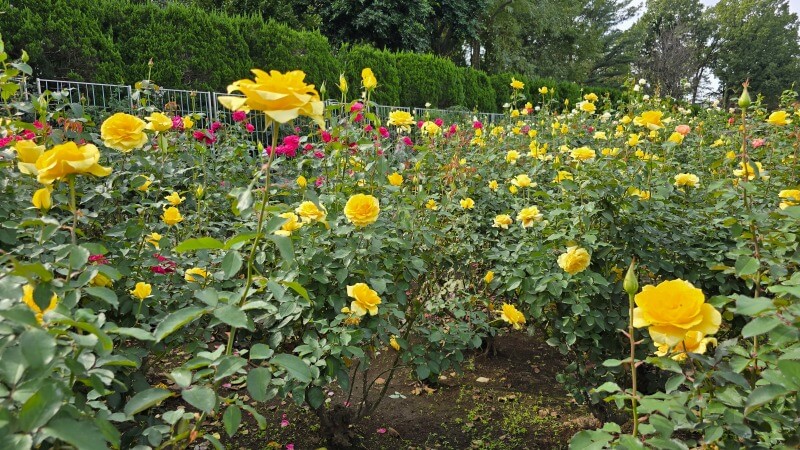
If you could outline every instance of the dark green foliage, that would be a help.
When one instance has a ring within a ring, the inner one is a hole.
[[[396,62],[396,57],[394,53],[384,50],[378,50],[368,45],[357,45],[355,46],[342,46],[338,55],[349,85],[349,98],[357,97],[361,91],[361,72],[363,68],[370,67],[378,80],[378,87],[370,99],[381,104],[400,105],[400,95],[401,83]]]
[[[401,97],[401,104],[408,106],[422,107],[427,103],[437,107],[448,107],[464,104],[464,87],[457,68],[451,61],[428,54],[420,54],[404,52],[397,54],[397,66],[400,77]]]
[[[484,72],[466,68],[460,68],[461,76],[464,88],[464,95],[465,101],[464,106],[470,109],[476,109],[481,112],[495,112],[497,108],[496,101],[496,95],[489,76]]]

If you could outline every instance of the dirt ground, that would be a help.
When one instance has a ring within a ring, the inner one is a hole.
[[[521,333],[513,333],[496,339],[497,356],[489,357],[479,354],[468,357],[461,375],[451,372],[444,375],[436,386],[420,386],[406,371],[395,377],[387,391],[392,396],[386,398],[375,413],[353,427],[359,441],[354,448],[375,450],[406,449],[565,449],[570,437],[582,429],[594,428],[600,425],[585,408],[576,405],[555,380],[555,375],[563,366],[563,358],[542,339]],[[298,407],[289,400],[266,403],[250,403],[267,418],[267,429],[260,430],[252,417],[246,418],[238,433],[229,439],[219,422],[210,422],[205,431],[213,433],[230,449],[289,449],[300,450],[325,448],[326,444],[320,436],[317,417],[309,410]],[[346,395],[337,387],[331,389],[331,404],[343,403]],[[198,450],[212,448],[198,439],[191,447]]]

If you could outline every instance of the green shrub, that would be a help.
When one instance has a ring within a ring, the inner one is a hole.
[[[452,61],[436,57],[434,55],[403,52],[397,54],[397,65],[400,76],[401,92],[400,100],[403,106],[423,107],[426,103],[439,107],[448,107],[464,104],[464,89],[462,80],[459,76],[458,69]]]
[[[484,72],[467,68],[459,68],[464,88],[464,97],[465,99],[464,106],[470,109],[476,109],[481,112],[494,112],[497,110],[496,95],[489,76]]]
[[[362,68],[370,67],[378,80],[378,88],[372,96],[372,100],[380,104],[391,105],[400,105],[400,78],[397,67],[395,54],[386,50],[378,50],[370,46],[365,45],[345,46],[340,47],[338,56],[342,67],[349,84],[349,98],[357,97],[360,92],[361,74]]]

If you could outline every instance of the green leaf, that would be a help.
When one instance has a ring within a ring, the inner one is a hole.
[[[10,273],[13,275],[24,277],[30,281],[36,281],[37,276],[41,281],[48,282],[53,279],[53,275],[46,268],[42,263],[31,263],[31,264],[19,262],[14,262],[14,268]]]
[[[194,293],[195,298],[199,299],[208,305],[212,307],[217,306],[219,299],[218,293],[215,289],[211,288],[207,288],[202,290],[196,291]]]
[[[247,378],[247,389],[253,399],[257,401],[262,402],[269,400],[267,393],[270,383],[272,377],[269,369],[263,367],[259,367],[249,371]]]
[[[780,371],[791,385],[790,387],[794,390],[800,389],[800,361],[794,360],[786,359],[778,361],[778,367]]]
[[[151,388],[138,393],[128,401],[124,408],[125,413],[129,418],[140,412],[150,408],[159,404],[164,400],[173,396],[173,393],[169,390],[157,388]]]
[[[252,346],[248,355],[251,360],[261,360],[270,358],[275,352],[268,346],[264,344],[258,343]]]
[[[77,245],[71,247],[69,255],[69,261],[70,267],[73,271],[78,270],[85,266],[88,261],[90,254],[89,250]]]
[[[215,392],[210,388],[202,386],[196,386],[182,392],[182,398],[191,405],[203,412],[209,413],[214,409],[217,399]]]
[[[241,424],[242,416],[241,410],[235,405],[230,405],[225,411],[223,415],[223,422],[226,433],[230,436],[234,436],[240,425]]]
[[[238,356],[228,355],[220,358],[219,362],[217,366],[217,371],[215,377],[215,381],[219,381],[236,373],[236,372],[247,364],[247,360]]]
[[[749,395],[745,403],[745,416],[756,409],[782,396],[788,392],[787,389],[782,386],[772,384],[768,385],[756,387]]]
[[[674,430],[674,426],[670,420],[660,415],[654,414],[650,414],[649,422],[663,438],[669,438],[672,434]]]
[[[281,284],[285,285],[295,291],[299,295],[305,299],[305,300],[310,301],[310,299],[307,290],[303,286],[296,282],[292,281],[282,281]]]
[[[182,327],[195,320],[203,314],[205,313],[205,309],[198,307],[187,307],[166,316],[158,325],[155,330],[154,335],[156,342],[159,342]]]
[[[602,431],[588,430],[584,430],[574,435],[570,441],[569,445],[569,449],[574,450],[602,450],[606,448],[613,438],[611,434]]]
[[[192,373],[189,369],[179,368],[170,372],[170,377],[174,380],[176,384],[182,388],[186,388],[190,386],[192,379]]]
[[[264,416],[258,412],[255,408],[251,406],[246,404],[241,404],[241,408],[250,413],[255,421],[256,421],[258,426],[260,430],[266,430],[266,420]]]
[[[316,386],[313,386],[308,390],[306,395],[306,399],[309,404],[313,409],[317,409],[323,404],[325,400],[325,396],[321,388]]]
[[[52,361],[55,354],[56,346],[55,338],[46,331],[37,328],[27,330],[19,336],[21,353],[31,369],[38,369],[48,364]]]
[[[238,273],[241,269],[243,264],[243,260],[241,256],[238,251],[234,250],[230,250],[225,256],[222,262],[222,268],[224,276],[224,279],[228,279],[232,277]]]
[[[24,432],[30,432],[45,425],[60,409],[63,398],[61,391],[56,388],[54,384],[44,384],[40,389],[25,401],[18,413],[18,427]]]
[[[775,308],[773,301],[768,298],[754,298],[742,296],[737,296],[736,301],[736,308],[735,312],[738,314],[748,316],[753,316],[768,310],[774,310]]]
[[[90,422],[79,421],[67,418],[60,418],[52,422],[43,430],[45,434],[70,444],[81,450],[108,450],[104,436],[96,426]]]
[[[277,354],[270,361],[271,364],[277,365],[287,370],[290,375],[301,383],[310,383],[312,380],[312,373],[308,365],[300,358],[294,355],[288,354]]]
[[[212,249],[221,249],[225,248],[225,244],[215,238],[207,237],[201,238],[191,238],[184,241],[177,245],[173,250],[177,253],[181,253],[189,251]]]
[[[138,328],[132,328],[124,327],[122,328],[116,328],[108,330],[108,333],[121,335],[125,336],[129,336],[142,341],[151,341],[155,339],[152,334],[142,329]]]
[[[214,316],[223,322],[231,326],[239,328],[249,328],[248,318],[245,312],[235,305],[225,305],[220,308],[214,310]]]
[[[283,260],[290,263],[294,261],[294,253],[292,241],[289,237],[277,235],[272,235],[267,238],[272,240],[276,245]]]
[[[773,329],[781,323],[777,317],[773,316],[757,317],[744,326],[741,333],[742,337],[747,338],[763,334],[768,332]]]
[[[84,322],[78,322],[70,319],[62,318],[56,318],[53,322],[65,324],[88,332],[94,335],[98,338],[98,342],[101,346],[102,351],[106,354],[110,353],[113,348],[113,343],[106,333],[91,324]]]
[[[743,255],[738,258],[735,264],[735,271],[737,276],[741,277],[755,274],[759,268],[759,261],[756,259],[750,256]]]
[[[249,241],[257,237],[259,233],[248,233],[244,234],[241,234],[233,237],[225,242],[224,249],[229,250],[234,246],[240,243],[244,243]]]
[[[88,287],[83,290],[89,295],[95,297],[103,301],[116,308],[119,306],[118,298],[115,292],[107,288],[103,287]]]

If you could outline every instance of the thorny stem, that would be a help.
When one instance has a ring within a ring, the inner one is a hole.
[[[253,276],[253,263],[256,251],[261,238],[264,221],[266,214],[266,209],[269,199],[271,176],[271,165],[274,159],[276,153],[278,137],[278,124],[273,121],[272,147],[264,170],[266,174],[265,184],[256,232],[247,261],[247,274],[243,293],[239,302],[240,308],[244,303],[248,296],[252,282]],[[231,326],[225,353],[227,355],[231,354],[237,328],[235,326]]]

